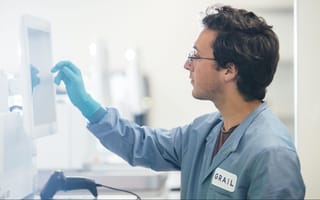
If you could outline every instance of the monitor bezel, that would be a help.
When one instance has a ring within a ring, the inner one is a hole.
[[[55,120],[45,124],[38,125],[34,125],[34,117],[32,95],[32,82],[30,74],[30,48],[29,43],[28,30],[31,29],[48,33],[50,37],[49,41],[49,45],[51,53],[50,58],[50,62],[52,65],[52,52],[51,29],[51,25],[49,21],[34,16],[28,15],[23,15],[21,18],[21,34],[22,32],[21,41],[21,65],[23,77],[22,76],[23,92],[23,112],[24,126],[27,133],[31,135],[32,138],[38,138],[54,134],[57,129],[56,100],[55,101],[56,89],[53,81],[53,77],[51,74],[52,83],[53,85],[52,90],[53,96],[54,108],[53,113],[54,111]]]

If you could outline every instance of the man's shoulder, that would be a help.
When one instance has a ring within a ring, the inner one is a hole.
[[[246,141],[248,141],[258,148],[264,149],[265,148],[273,148],[273,147],[289,149],[294,149],[293,141],[292,139],[292,135],[286,126],[272,111],[268,109],[263,112],[247,127],[244,139]]]

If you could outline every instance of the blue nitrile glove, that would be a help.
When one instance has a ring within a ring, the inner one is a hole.
[[[81,71],[72,63],[68,61],[62,61],[58,63],[50,70],[54,73],[58,72],[57,76],[55,77],[54,82],[58,85],[63,81],[66,87],[66,90],[69,97],[71,101],[81,112],[85,117],[89,120],[97,110],[101,107],[99,103],[98,103],[86,92],[82,78]]]

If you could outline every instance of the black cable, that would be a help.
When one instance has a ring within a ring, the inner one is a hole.
[[[127,190],[116,188],[115,188],[108,186],[100,184],[96,184],[97,187],[104,187],[109,189],[123,192],[131,194],[135,196],[137,196],[135,197],[139,200],[141,200],[140,196],[136,194],[133,192]]]

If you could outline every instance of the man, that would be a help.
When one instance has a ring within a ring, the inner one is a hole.
[[[219,111],[196,118],[192,123],[169,130],[157,129],[141,126],[120,117],[116,109],[112,108],[102,108],[85,90],[79,69],[69,61],[62,61],[53,68],[52,72],[59,72],[54,81],[59,85],[61,80],[65,83],[68,95],[73,103],[89,121],[88,128],[100,141],[107,148],[120,156],[133,166],[137,165],[146,167],[156,170],[181,170],[181,199],[303,199],[305,194],[305,188],[301,174],[299,160],[288,131],[278,118],[273,114],[264,101],[267,86],[272,82],[279,58],[279,43],[276,35],[263,19],[248,11],[227,6],[208,8],[202,21],[204,26],[197,39],[184,67],[190,71],[190,77],[193,88],[192,95],[197,99],[212,101]]]

